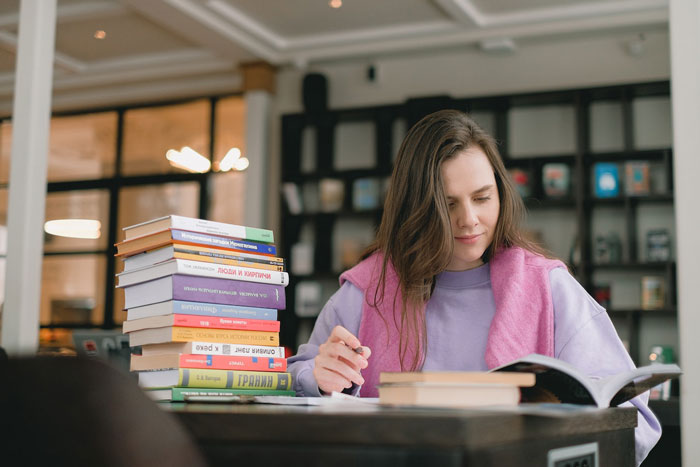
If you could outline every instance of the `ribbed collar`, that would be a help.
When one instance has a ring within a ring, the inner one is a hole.
[[[437,276],[436,287],[457,289],[474,287],[490,282],[490,275],[489,264],[486,263],[476,268],[464,271],[444,271]]]

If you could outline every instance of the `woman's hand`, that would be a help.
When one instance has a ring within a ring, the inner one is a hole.
[[[351,387],[353,383],[361,385],[365,382],[359,371],[366,368],[371,351],[369,347],[362,347],[359,340],[346,329],[341,326],[335,326],[326,342],[319,346],[319,353],[315,358],[315,363],[313,374],[322,393],[340,392],[344,389]],[[361,349],[363,353],[358,353],[353,349]]]

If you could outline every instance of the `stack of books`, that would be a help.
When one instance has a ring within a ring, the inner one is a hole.
[[[117,244],[117,256],[123,259],[123,272],[117,275],[117,287],[124,290],[126,313],[123,330],[129,337],[129,346],[141,348],[141,354],[132,354],[130,369],[138,373],[139,383],[153,399],[178,401],[225,398],[246,395],[293,395],[283,347],[278,346],[280,326],[277,313],[285,308],[285,288],[289,281],[284,259],[278,258],[272,231],[172,215],[124,228],[125,240]]]

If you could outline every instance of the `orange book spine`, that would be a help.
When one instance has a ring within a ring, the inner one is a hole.
[[[272,320],[263,320],[239,318],[217,317],[210,317],[198,315],[176,314],[173,319],[173,326],[220,329],[227,329],[276,332],[280,332],[280,322]]]
[[[287,362],[285,358],[260,357],[245,357],[233,356],[211,355],[180,354],[180,368],[193,368],[204,369],[209,368],[214,369],[259,371],[282,372],[287,370]]]

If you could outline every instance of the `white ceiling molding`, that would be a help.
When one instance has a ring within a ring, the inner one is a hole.
[[[87,2],[82,3],[63,5],[58,6],[56,12],[56,19],[58,23],[78,20],[98,18],[102,19],[108,16],[118,16],[128,14],[128,9],[120,4],[111,2]],[[0,28],[18,26],[19,14],[9,14],[0,16]]]
[[[278,64],[280,60],[278,52],[266,44],[228,23],[215,13],[203,6],[199,2],[188,0],[163,0],[168,4],[191,17],[231,41],[236,43],[255,55],[273,64]]]
[[[58,51],[54,51],[54,63],[65,70],[74,73],[80,73],[86,70],[87,64],[81,61],[71,57]],[[16,53],[18,40],[16,35],[5,31],[0,30],[0,46],[11,52]]]
[[[232,22],[235,26],[247,31],[266,42],[267,46],[280,50],[287,47],[287,40],[271,31],[270,29],[266,28],[252,18],[246,15],[239,10],[227,3],[221,0],[210,0],[206,3],[211,9],[219,13]]]
[[[485,26],[486,20],[484,16],[476,6],[472,4],[470,0],[435,0],[440,7],[458,23],[469,25],[475,25],[479,27]]]

